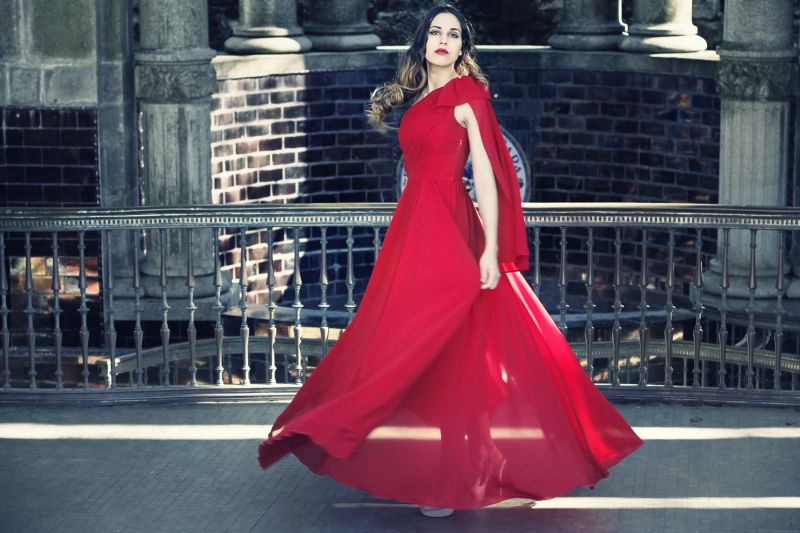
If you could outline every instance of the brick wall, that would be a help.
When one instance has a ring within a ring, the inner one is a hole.
[[[535,157],[536,195],[538,201],[654,201],[716,203],[717,199],[719,147],[719,100],[712,80],[691,77],[623,72],[606,72],[547,70],[540,73],[537,98],[540,102],[539,139],[534,149]]]
[[[0,158],[0,203],[4,207],[39,207],[98,206],[97,148],[96,110],[83,108],[51,109],[9,107],[0,109],[2,116],[2,136]]]
[[[497,118],[522,146],[531,166],[531,202],[592,202],[619,201],[716,203],[719,141],[719,101],[712,78],[666,74],[560,69],[488,67]],[[395,174],[400,154],[393,134],[383,135],[369,129],[362,114],[370,91],[393,76],[392,69],[377,68],[247,78],[221,81],[214,96],[212,132],[214,191],[216,203],[269,202],[369,202],[396,201]],[[624,262],[630,283],[636,283],[641,246],[645,246],[653,272],[666,272],[666,236],[655,229],[642,244],[640,232],[625,232]],[[303,299],[318,295],[319,236],[314,231],[303,236]],[[595,234],[595,269],[599,286],[613,282],[614,234],[600,229]],[[329,294],[343,294],[345,269],[344,237],[335,231],[329,235]],[[372,230],[357,231],[355,260],[358,277],[357,290],[362,289],[373,263]],[[560,263],[560,233],[545,227],[542,231],[542,270],[550,283]],[[274,232],[279,294],[294,268],[287,236],[281,231]],[[266,266],[262,260],[249,284],[250,298],[263,303],[266,299]],[[585,253],[585,236],[579,231],[569,231],[570,264],[581,267]],[[231,237],[223,262],[238,277],[238,243]],[[264,257],[264,232],[253,238],[251,257]],[[692,247],[694,233],[678,233],[675,241]],[[713,254],[714,236],[706,238],[707,257]],[[582,283],[570,289],[585,292]],[[650,285],[664,284],[661,276]],[[293,297],[291,289],[283,298]]]
[[[360,71],[319,72],[228,80],[218,83],[212,106],[212,169],[215,203],[396,202],[394,174],[399,153],[393,135],[379,134],[366,125],[364,110],[371,91],[392,76],[392,71],[376,69]],[[333,297],[345,296],[346,255],[345,232],[331,228],[328,233],[330,251],[327,258],[331,283],[328,294]],[[313,229],[311,234],[303,234],[303,299],[318,297],[319,231]],[[274,267],[280,294],[291,281],[293,261],[290,243],[295,235],[276,228],[273,232],[275,259]],[[362,292],[374,258],[372,229],[355,229],[354,262],[359,282],[357,290]],[[249,277],[249,293],[254,302],[267,302],[267,264],[261,260]],[[223,240],[223,264],[237,279],[240,260],[237,238],[230,236]],[[265,257],[267,237],[265,229],[249,236],[249,259]]]
[[[96,110],[92,108],[41,108],[7,107],[0,109],[0,207],[70,207],[99,205]],[[42,333],[37,340],[37,346],[51,346],[53,336],[43,333],[53,328],[53,319],[50,313],[52,304],[52,239],[50,234],[32,234],[31,239],[31,264],[35,331]],[[26,308],[26,254],[24,237],[18,235],[5,240],[5,254],[9,271],[9,327],[14,338],[12,345],[26,345],[27,316],[21,311]],[[79,330],[78,297],[79,259],[78,240],[76,235],[73,239],[60,239],[59,270],[64,317],[61,325],[65,334],[64,345],[80,345],[76,338]],[[94,330],[99,331],[99,293],[98,236],[92,233],[85,236],[85,246],[88,304],[90,308],[89,323]],[[101,343],[99,336],[95,336],[93,344]]]
[[[538,101],[537,140],[533,148],[534,202],[665,202],[718,203],[718,187],[720,102],[713,79],[665,74],[576,70],[543,70],[536,73],[534,98]],[[645,282],[654,288],[663,288],[667,264],[667,232],[653,227],[643,243],[641,230],[628,230],[623,233],[623,283],[638,283],[641,246],[647,246],[648,270],[658,274]],[[615,251],[613,231],[600,230],[595,233],[595,257],[599,283],[612,283]],[[560,238],[555,231],[545,231],[545,266],[551,277],[558,266],[557,247]],[[679,293],[688,294],[689,286],[683,279],[693,272],[694,260],[687,258],[689,265],[678,260],[677,285]],[[680,249],[691,251],[696,237],[695,232],[675,232],[675,241]],[[715,234],[704,234],[705,265],[715,252]],[[581,254],[585,246],[580,231],[570,231],[571,248]],[[514,82],[531,79],[528,74],[515,73]],[[569,265],[582,264],[570,258]]]

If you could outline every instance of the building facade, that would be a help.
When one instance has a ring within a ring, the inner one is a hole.
[[[221,3],[204,0],[0,0],[0,109],[3,123],[0,150],[0,203],[4,207],[100,206],[104,207],[249,203],[391,202],[397,199],[400,154],[394,137],[368,130],[363,112],[370,90],[392,77],[400,48],[382,46],[367,18],[367,0],[307,0],[302,3],[304,18],[298,23],[296,0],[240,0],[220,52],[210,48],[209,12],[219,16]],[[527,160],[532,202],[656,201],[775,206],[796,205],[796,43],[793,0],[725,2],[681,0],[634,0],[625,3],[625,20],[619,0],[563,0],[548,46],[521,45],[481,47],[478,60],[489,75],[498,117]],[[133,264],[132,244],[123,240],[97,250],[99,280],[103,253],[114,259],[117,290],[123,300]],[[141,260],[144,296],[159,297],[158,240],[151,239]],[[200,298],[211,294],[212,251],[209,245],[192,245]],[[746,293],[746,246],[734,242],[732,295]],[[722,27],[722,40],[714,52],[699,34],[692,15]],[[759,273],[774,280],[775,242],[759,243]],[[178,259],[167,268],[168,285],[181,293],[185,266]],[[262,302],[267,286],[257,267],[248,296]],[[183,259],[189,245],[174,235],[167,244],[171,255]],[[223,265],[236,278],[237,250],[223,248]],[[370,246],[363,245],[362,275],[368,275]],[[800,286],[791,278],[787,295],[800,298]],[[556,262],[555,237],[543,245]],[[10,257],[20,250],[9,242]],[[717,275],[711,258],[708,275]]]

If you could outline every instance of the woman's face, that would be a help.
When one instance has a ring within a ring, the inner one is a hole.
[[[439,67],[453,67],[461,52],[462,48],[462,28],[457,18],[450,13],[444,12],[439,14],[432,20],[431,25],[428,29],[425,58],[429,65]]]

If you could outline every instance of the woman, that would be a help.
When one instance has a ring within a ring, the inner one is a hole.
[[[397,79],[373,95],[369,118],[379,129],[391,109],[409,103],[398,132],[409,178],[357,314],[325,360],[314,371],[259,448],[259,462],[264,469],[291,451],[312,470],[377,496],[417,504],[427,516],[447,516],[454,509],[478,508],[509,498],[548,499],[580,486],[591,486],[608,474],[608,469],[643,444],[588,378],[561,334],[519,272],[528,268],[528,248],[516,175],[489,100],[486,80],[475,62],[471,28],[457,9],[440,5],[427,14],[399,68]],[[479,216],[460,178],[470,154]]]

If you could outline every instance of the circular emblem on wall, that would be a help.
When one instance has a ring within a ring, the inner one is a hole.
[[[518,142],[506,129],[501,127],[504,140],[510,156],[515,168],[520,189],[521,197],[523,202],[527,201],[530,190],[530,172],[528,162]],[[404,158],[401,157],[397,167],[396,175],[397,191],[398,197],[401,195],[406,185],[408,178],[404,164]],[[462,179],[473,201],[476,201],[474,190],[471,156],[467,161]]]

